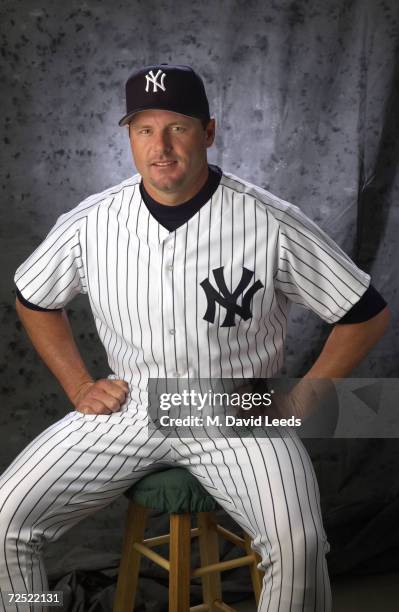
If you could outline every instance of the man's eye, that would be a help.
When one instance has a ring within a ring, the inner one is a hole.
[[[144,128],[138,131],[140,132],[138,133],[143,134],[147,134],[151,131],[147,128]]]
[[[178,132],[184,132],[185,130],[186,129],[182,126],[176,125],[178,126],[173,126],[173,131]]]

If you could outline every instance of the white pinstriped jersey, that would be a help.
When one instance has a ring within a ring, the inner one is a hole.
[[[171,232],[157,222],[142,200],[139,187],[141,177],[136,175],[113,187],[87,198],[72,210],[62,215],[43,242],[16,271],[15,282],[23,297],[33,304],[49,309],[64,307],[77,293],[87,293],[99,336],[106,350],[110,367],[116,377],[126,380],[130,386],[130,401],[141,407],[146,404],[148,378],[259,378],[276,376],[281,368],[290,300],[313,310],[329,324],[338,321],[360,298],[370,284],[370,276],[359,269],[339,247],[295,206],[229,173],[223,173],[219,186],[209,201],[185,223]]]

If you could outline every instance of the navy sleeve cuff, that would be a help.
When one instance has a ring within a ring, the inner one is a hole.
[[[375,316],[384,309],[387,303],[377,290],[370,284],[368,288],[357,303],[339,320],[335,324],[346,324],[359,323],[370,319]]]
[[[32,303],[25,299],[17,287],[16,288],[16,294],[19,301],[27,308],[37,311],[50,312],[60,311],[63,309],[46,309]]]

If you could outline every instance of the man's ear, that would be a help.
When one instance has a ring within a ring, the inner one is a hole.
[[[213,117],[208,123],[207,127],[205,128],[206,136],[206,143],[207,147],[209,147],[213,144],[215,137],[215,131],[216,127],[215,120]]]

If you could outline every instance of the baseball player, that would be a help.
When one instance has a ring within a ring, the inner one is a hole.
[[[385,301],[370,284],[370,276],[356,267],[346,254],[296,206],[207,162],[207,150],[215,139],[215,125],[201,78],[189,67],[163,64],[144,68],[134,73],[126,83],[127,112],[119,124],[128,127],[131,149],[138,173],[98,194],[90,196],[59,218],[45,239],[16,272],[17,311],[35,347],[62,386],[74,408],[31,442],[8,467],[0,479],[0,564],[1,610],[24,611],[34,608],[8,602],[9,593],[39,593],[49,590],[41,552],[45,543],[56,540],[81,520],[107,506],[142,476],[163,466],[185,466],[250,535],[262,561],[264,584],[258,609],[262,612],[330,612],[331,594],[325,555],[330,549],[322,521],[318,488],[310,458],[293,428],[286,428],[287,435],[201,438],[161,437],[148,433],[148,383],[150,379],[257,379],[276,376],[281,369],[290,302],[308,307],[333,326],[324,348],[304,379],[345,377],[384,333],[389,317]],[[75,345],[64,307],[79,293],[87,294],[100,339],[106,350],[112,375],[94,381]]]

